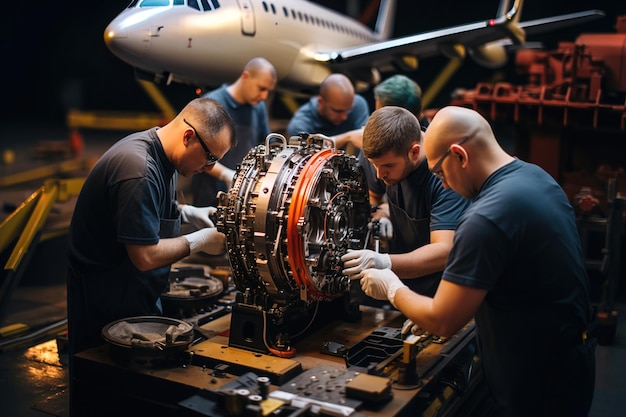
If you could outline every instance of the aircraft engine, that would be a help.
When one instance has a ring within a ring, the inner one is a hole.
[[[471,58],[478,64],[490,69],[503,68],[508,61],[508,55],[505,47],[498,42],[491,42],[493,43],[488,43],[475,48],[468,48],[468,52]]]
[[[289,329],[286,317],[295,312],[305,312],[322,301],[329,301],[349,295],[350,280],[342,274],[341,256],[351,249],[364,249],[368,236],[367,226],[370,216],[369,196],[364,174],[355,157],[334,148],[334,142],[326,136],[303,134],[290,138],[289,144],[284,136],[270,133],[265,144],[252,148],[237,168],[232,187],[227,193],[220,193],[216,216],[216,227],[226,235],[227,250],[234,280],[238,293],[231,320],[230,345],[265,352],[271,350],[269,345],[281,345],[276,339],[295,332]]]

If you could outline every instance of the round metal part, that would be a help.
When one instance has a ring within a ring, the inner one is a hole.
[[[171,282],[168,291],[161,295],[173,299],[187,299],[208,298],[218,296],[223,290],[223,282],[217,279],[210,277],[188,277]]]
[[[337,298],[349,291],[350,281],[342,272],[340,257],[350,249],[361,249],[365,246],[370,210],[368,190],[363,171],[355,157],[334,148],[334,142],[325,136],[304,134],[290,138],[289,145],[283,135],[271,134],[266,138],[266,143],[250,150],[237,169],[231,190],[221,194],[217,211],[216,227],[226,235],[227,248],[235,285],[248,299],[245,303],[260,305],[285,304],[294,300],[311,301]]]
[[[138,316],[121,319],[108,324],[102,329],[102,336],[111,346],[112,358],[125,363],[131,362],[138,365],[149,367],[181,360],[184,356],[186,350],[193,340],[193,326],[183,321],[167,317],[155,316]]]
[[[161,295],[161,301],[163,309],[163,313],[167,316],[182,318],[190,317],[201,313],[205,310],[210,310],[218,296],[222,294],[224,287],[222,280],[217,278],[208,276],[203,277],[190,276],[181,278],[170,279],[168,290]]]

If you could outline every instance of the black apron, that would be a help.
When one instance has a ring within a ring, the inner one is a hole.
[[[408,253],[426,244],[430,243],[430,217],[419,219],[414,219],[403,209],[389,199],[390,218],[393,226],[393,235],[388,244],[390,254],[397,254]],[[435,293],[441,278],[442,270],[425,276],[400,280],[414,291],[420,294],[432,297]],[[382,308],[393,308],[387,300],[376,300],[364,294],[360,286],[359,281],[353,281],[350,295],[353,300],[357,300],[361,304]]]
[[[389,254],[396,254],[408,253],[420,247],[430,243],[430,217],[418,219],[412,218],[407,212],[392,201],[389,201],[390,218],[393,225],[393,234],[392,238],[389,242]],[[424,276],[407,279],[401,281],[414,291],[423,295],[433,296],[437,289],[441,276],[441,271]]]

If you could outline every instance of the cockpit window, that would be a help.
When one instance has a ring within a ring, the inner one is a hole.
[[[188,6],[197,10],[202,11],[209,11],[217,9],[220,7],[219,1],[217,0],[188,0]]]
[[[189,7],[193,8],[197,10],[200,10],[200,8],[198,4],[197,0],[188,0],[188,3]]]
[[[201,11],[209,11],[217,9],[220,7],[219,0],[173,0],[173,6],[179,6],[186,5],[191,8]],[[172,5],[172,0],[132,0],[128,7],[128,8],[141,7],[167,7]]]
[[[145,0],[141,2],[140,7],[157,7],[170,6],[170,0]]]

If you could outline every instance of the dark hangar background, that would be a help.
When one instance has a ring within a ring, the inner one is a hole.
[[[68,108],[84,110],[153,111],[157,109],[134,79],[133,69],[110,53],[104,44],[103,35],[106,24],[129,4],[129,0],[111,0],[104,2],[89,2],[72,0],[51,2],[42,0],[31,2],[9,2],[0,16],[0,49],[3,63],[1,76],[2,84],[0,121],[35,123],[39,121],[64,124]],[[453,0],[423,1],[417,2],[404,0],[399,2],[396,15],[395,36],[401,36],[495,17],[499,0],[464,2]],[[579,0],[564,2],[537,0],[525,0],[521,20],[525,20],[591,9],[600,9],[606,13],[606,17],[594,22],[545,35],[540,39],[548,49],[553,49],[559,41],[573,41],[582,32],[614,33],[615,17],[626,13],[626,0]],[[477,82],[514,76],[510,66],[498,71],[482,69],[468,59],[439,95],[433,106],[445,105],[452,90],[457,87],[473,88]],[[426,88],[447,62],[443,57],[420,61],[420,68],[408,74]],[[195,95],[195,86],[175,85],[161,86],[161,90],[175,107],[179,108]],[[370,1],[343,1],[321,0],[315,2],[357,17],[366,9]]]

